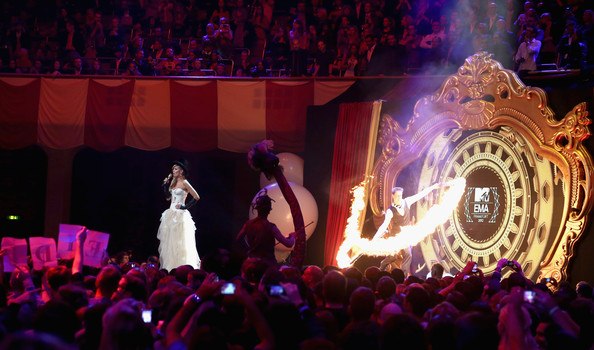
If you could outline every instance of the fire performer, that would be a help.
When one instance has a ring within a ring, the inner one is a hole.
[[[449,185],[446,183],[437,183],[416,194],[403,199],[403,187],[396,187],[392,188],[392,200],[391,204],[384,213],[384,220],[376,232],[372,240],[376,240],[385,236],[395,236],[401,231],[401,227],[413,224],[411,216],[411,206],[418,201],[430,195],[435,190]],[[395,268],[401,268],[406,274],[409,272],[412,258],[412,247],[409,246],[382,260],[380,264],[380,269],[389,271]]]
[[[353,189],[353,200],[351,204],[351,215],[348,219],[345,229],[345,238],[338,250],[336,258],[338,266],[342,268],[352,266],[357,259],[363,255],[388,257],[381,262],[381,268],[388,270],[397,267],[410,273],[410,247],[415,245],[424,239],[434,231],[437,226],[446,222],[464,194],[466,182],[464,177],[457,177],[446,182],[435,184],[410,197],[402,198],[402,188],[393,188],[391,204],[384,212],[384,220],[372,239],[363,238],[359,229],[359,221],[364,209],[363,183]],[[448,189],[440,193],[439,201],[432,201],[424,216],[418,220],[411,219],[411,208],[414,203],[431,194],[434,189],[448,187]]]

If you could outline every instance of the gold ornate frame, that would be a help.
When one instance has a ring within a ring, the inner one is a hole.
[[[592,159],[582,143],[590,135],[588,114],[585,103],[580,103],[558,121],[547,103],[547,96],[542,89],[525,86],[514,72],[505,69],[487,53],[481,52],[468,58],[456,73],[446,78],[438,91],[417,101],[412,117],[404,129],[389,115],[383,115],[378,141],[382,151],[375,164],[370,185],[369,203],[376,223],[381,222],[384,208],[390,205],[390,191],[406,167],[422,162],[423,166],[418,185],[419,189],[432,183],[468,174],[467,165],[474,159],[495,159],[507,173],[500,176],[507,185],[508,214],[502,216],[501,230],[493,234],[488,243],[492,251],[481,250],[481,244],[469,240],[460,223],[459,213],[453,213],[450,222],[421,243],[424,261],[428,266],[435,261],[446,262],[447,267],[461,269],[467,260],[476,258],[485,273],[493,270],[499,258],[503,257],[519,261],[527,277],[534,278],[552,277],[559,281],[567,279],[567,266],[573,255],[575,244],[583,234],[592,204]],[[416,214],[420,216],[430,203],[419,203]],[[452,142],[458,142],[457,149],[446,154],[449,145],[456,147]]]

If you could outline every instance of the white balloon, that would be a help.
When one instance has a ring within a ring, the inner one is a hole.
[[[266,177],[263,172],[261,172],[260,177],[260,188],[264,188],[269,185],[272,184],[276,183],[276,181],[274,178],[268,179]]]
[[[260,190],[253,199],[252,204],[254,200],[266,190],[269,197],[273,200],[272,205],[272,209],[267,219],[276,225],[284,236],[288,236],[291,232],[295,231],[293,220],[289,205],[283,196],[277,183],[273,183]],[[317,225],[318,217],[318,209],[316,201],[308,190],[296,183],[288,182],[295,195],[300,206],[306,228],[305,227],[306,240],[312,235]],[[290,252],[293,248],[288,248],[279,243],[275,247],[275,251],[278,259],[283,260],[287,257],[281,252]],[[257,212],[250,209],[249,218],[252,219],[257,216]]]
[[[303,186],[304,166],[304,160],[300,157],[292,153],[288,153],[287,152],[276,154],[279,159],[279,163],[283,168],[283,172],[287,180],[287,181],[295,183],[299,185]],[[270,184],[276,183],[276,180],[274,178],[268,179],[266,177],[262,172],[260,178],[260,187],[263,188]]]
[[[282,262],[286,260],[289,256],[291,253],[291,251],[282,251],[277,249],[276,251],[275,249],[275,257],[277,261],[278,262]]]

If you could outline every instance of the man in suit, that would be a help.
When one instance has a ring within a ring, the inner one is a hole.
[[[114,52],[114,57],[112,61],[111,62],[111,71],[112,71],[114,75],[119,75],[124,71],[126,70],[126,63],[124,58],[122,49],[119,46]]]
[[[63,34],[59,39],[60,49],[63,50],[63,54],[69,61],[76,57],[80,57],[84,56],[85,52],[85,43],[83,35],[77,30],[75,21],[69,20],[66,25],[66,30]]]
[[[364,23],[365,15],[364,7],[364,3],[360,0],[355,0],[353,10],[354,24],[359,25],[359,26]]]
[[[378,43],[378,38],[372,35],[367,35],[365,38],[365,42],[368,50],[363,55],[363,70],[361,75],[368,76],[391,75],[391,65],[398,65],[397,62],[392,62],[393,55],[391,55],[391,51],[388,47]]]
[[[497,29],[497,25],[496,24],[499,19],[503,19],[503,16],[499,15],[497,12],[497,5],[494,1],[488,4],[488,5],[485,18],[482,20],[487,24],[488,34],[492,35],[496,30]]]
[[[77,75],[87,75],[89,74],[88,69],[84,64],[82,58],[80,57],[75,57],[72,61],[68,68],[65,72],[66,74]]]

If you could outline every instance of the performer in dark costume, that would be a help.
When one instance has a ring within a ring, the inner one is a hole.
[[[384,236],[394,236],[401,232],[401,227],[413,224],[411,216],[411,205],[429,195],[434,190],[443,185],[440,182],[429,187],[414,195],[404,198],[402,197],[403,193],[403,188],[395,186],[392,190],[392,203],[385,212],[384,220],[378,229],[376,234],[373,239],[380,238]],[[401,268],[406,274],[410,272],[410,266],[412,258],[411,251],[411,247],[397,252],[393,255],[386,257],[380,264],[380,269],[389,271],[395,268]]]
[[[275,224],[268,221],[268,216],[272,208],[272,199],[264,192],[262,195],[258,196],[252,205],[252,210],[257,210],[258,215],[244,224],[237,237],[237,240],[244,239],[247,246],[247,258],[259,258],[273,265],[277,264],[274,252],[275,244],[275,240],[289,248],[295,244],[295,232],[290,233],[287,238],[283,235]]]

